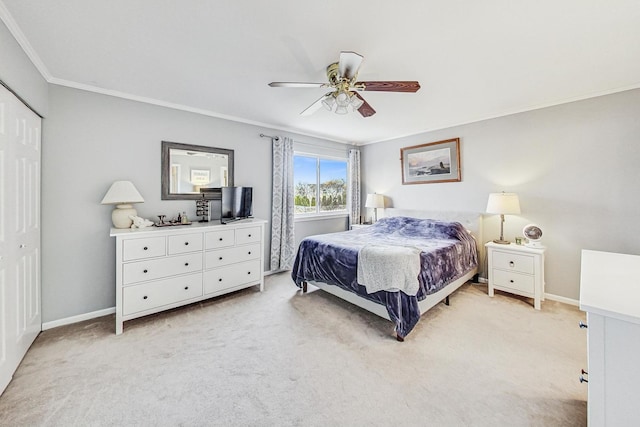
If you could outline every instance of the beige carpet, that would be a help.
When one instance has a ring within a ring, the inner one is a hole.
[[[125,323],[125,334],[115,337],[113,315],[43,332],[37,339],[0,400],[0,426],[43,425],[77,426],[98,425],[342,426],[586,426],[586,385],[578,383],[579,370],[586,366],[586,333],[577,326],[584,316],[577,308],[550,301],[543,302],[543,311],[535,311],[527,299],[501,294],[489,299],[483,285],[465,285],[451,297],[451,307],[440,304],[428,312],[403,344],[395,341],[392,324],[317,289],[303,296],[285,273],[267,277],[264,294],[252,288],[206,302]]]

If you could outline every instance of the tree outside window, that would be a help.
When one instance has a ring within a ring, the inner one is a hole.
[[[294,164],[295,214],[313,214],[343,212],[347,211],[347,159],[335,159],[306,155],[294,155]]]

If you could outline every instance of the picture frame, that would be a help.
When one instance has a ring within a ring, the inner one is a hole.
[[[210,170],[206,169],[195,169],[193,168],[190,170],[191,174],[191,180],[190,182],[194,185],[207,185],[211,180],[210,174]]]
[[[460,138],[453,138],[424,144],[401,148],[402,180],[402,185],[432,183],[455,182],[461,181],[460,153]]]

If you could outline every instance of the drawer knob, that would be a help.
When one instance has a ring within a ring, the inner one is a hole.
[[[223,258],[224,257],[219,257],[219,260],[222,260]]]
[[[143,295],[143,299],[145,299],[145,300],[149,297],[145,295],[144,297]]]
[[[582,328],[588,328],[588,325],[584,323],[581,320],[579,323],[579,327]]]
[[[146,245],[144,248],[143,246],[143,250],[146,250],[144,251],[148,250],[148,248]]]
[[[148,271],[149,270],[145,269],[144,268],[143,273],[147,273]]]
[[[186,261],[185,266],[188,266],[190,264],[187,262]]]
[[[184,289],[187,290],[190,288],[187,286],[185,286]]]
[[[251,251],[248,251],[248,255],[251,255]]]
[[[510,283],[514,283],[514,280],[512,279],[511,278]]]
[[[222,282],[222,278],[219,278],[219,282]]]
[[[510,261],[509,264],[509,266],[514,267],[515,263],[512,261]]]
[[[220,236],[219,241],[223,241],[223,238],[221,237]]]
[[[250,271],[246,274],[250,275],[252,273]]]
[[[185,242],[184,245],[187,246],[189,245],[189,242]]]
[[[250,233],[248,236],[249,238],[253,236],[251,235]]]

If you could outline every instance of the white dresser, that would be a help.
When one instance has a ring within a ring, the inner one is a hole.
[[[540,310],[542,301],[544,301],[544,258],[545,248],[532,248],[520,245],[510,244],[498,244],[490,242],[484,245],[487,249],[488,267],[488,295],[493,298],[495,289],[527,297],[533,298],[535,309]]]
[[[638,274],[640,270],[640,256],[583,250],[581,264],[580,309],[587,312],[588,367],[582,377],[588,381],[588,425],[593,426],[640,426],[640,281]]]
[[[110,237],[116,237],[116,334],[123,333],[123,322],[128,320],[202,300],[255,285],[260,285],[260,291],[264,288],[263,262],[264,256],[264,229],[266,220],[249,219],[223,225],[218,222],[198,223],[186,226],[153,227],[141,229],[111,229]]]

